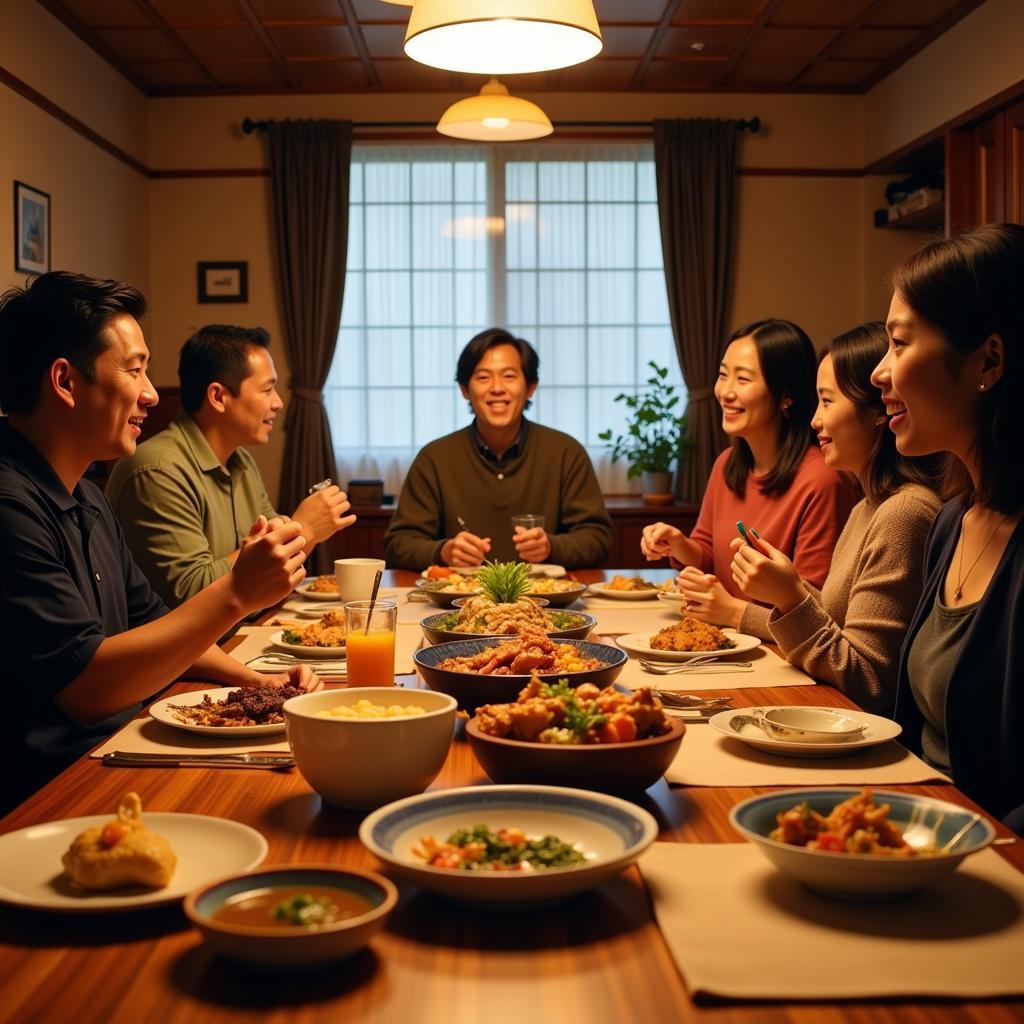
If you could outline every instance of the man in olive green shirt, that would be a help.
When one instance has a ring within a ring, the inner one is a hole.
[[[182,410],[168,428],[137,447],[135,454],[116,464],[106,494],[121,524],[134,557],[164,601],[174,607],[229,571],[258,516],[276,516],[254,459],[242,445],[267,443],[282,401],[276,389],[277,373],[267,348],[270,338],[264,329],[209,325],[196,332],[183,346],[179,364]],[[345,494],[335,485],[316,491],[299,504],[292,518],[300,522],[308,549],[355,521]]]

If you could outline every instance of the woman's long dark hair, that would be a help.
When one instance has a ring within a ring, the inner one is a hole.
[[[732,333],[725,345],[750,335],[756,348],[764,381],[780,416],[778,457],[770,471],[758,482],[763,495],[780,495],[789,488],[810,447],[815,444],[815,435],[809,424],[816,405],[816,359],[813,345],[805,332],[793,322],[780,319],[766,319],[747,324]],[[747,481],[753,469],[754,460],[750,445],[742,438],[734,438],[724,472],[726,485],[742,499],[745,495]],[[786,410],[781,405],[786,398],[790,403]]]
[[[948,457],[943,490],[948,497],[961,497],[967,504],[976,501],[1008,515],[1024,509],[1024,475],[1019,468],[1021,453],[1024,448],[1024,419],[1020,407],[1024,368],[1024,225],[991,224],[925,245],[899,262],[891,275],[893,287],[912,310],[943,334],[950,373],[955,373],[964,357],[975,351],[994,334],[1003,339],[1003,376],[980,399],[980,424],[972,447],[980,470],[977,490],[959,458]]]
[[[880,390],[871,383],[871,374],[887,351],[888,341],[885,325],[879,321],[862,324],[837,336],[821,354],[821,359],[830,354],[837,385],[842,394],[874,419],[876,436],[867,461],[866,471],[859,481],[869,502],[878,505],[907,483],[919,484],[938,492],[941,479],[943,460],[940,456],[910,457],[902,455],[896,447],[895,436],[889,429]]]

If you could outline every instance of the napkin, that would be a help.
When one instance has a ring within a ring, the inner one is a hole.
[[[722,658],[716,664],[727,664],[731,661],[749,661],[754,671],[740,671],[729,673],[719,671],[704,673],[694,670],[672,675],[659,675],[646,672],[641,668],[635,655],[631,655],[616,682],[633,689],[644,687],[684,689],[688,692],[712,689],[719,690],[738,688],[771,687],[802,685],[806,686],[815,685],[815,681],[765,647],[760,647],[750,651]]]
[[[733,999],[824,1000],[935,996],[963,999],[1024,994],[1021,953],[1024,948],[1024,876],[990,849],[966,859],[954,873],[919,893],[892,902],[847,902],[816,895],[773,867],[754,846],[747,844],[691,844],[657,843],[641,858],[640,865],[661,931],[691,994]]]
[[[907,784],[935,781],[948,782],[947,778],[894,740],[844,756],[819,759],[788,757],[756,750],[740,740],[724,736],[704,723],[688,727],[679,751],[665,774],[668,783],[678,785],[728,787]]]

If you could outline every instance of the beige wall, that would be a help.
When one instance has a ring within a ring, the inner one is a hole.
[[[0,207],[0,288],[24,283],[24,276],[15,274],[13,263],[13,180],[22,181],[51,195],[51,267],[129,280],[146,289],[149,284],[149,180],[93,144],[8,87],[0,84]],[[0,3],[0,65],[85,123],[137,157],[145,156],[146,120],[145,97],[34,3]]]
[[[1020,0],[989,0],[863,96],[865,135],[865,164],[870,164],[905,145],[1024,79],[1024,2]]]

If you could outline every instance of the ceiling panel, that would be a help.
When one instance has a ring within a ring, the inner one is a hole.
[[[576,68],[514,79],[518,87],[540,91],[764,89],[787,91],[864,91],[927,41],[978,6],[983,0],[594,0],[605,43],[600,57]],[[414,64],[403,55],[408,8],[375,0],[36,0],[146,91],[159,95],[233,93],[245,88],[286,93],[337,91],[474,91],[482,77],[467,78]],[[373,74],[366,71],[365,60],[373,62]]]
[[[784,0],[772,14],[770,24],[822,25],[827,26],[844,27],[850,24],[872,5],[873,0]]]
[[[830,53],[830,57],[854,59],[891,59],[915,42],[919,34],[912,30],[884,29],[861,29],[844,38],[834,50]]]
[[[881,67],[882,61],[836,61],[826,60],[809,71],[801,80],[801,84],[811,87],[823,87],[827,86],[840,87],[853,87],[876,73]]]
[[[717,20],[754,22],[769,0],[683,0],[673,20],[676,24],[692,20],[704,20],[713,21]]]
[[[314,57],[351,57],[358,56],[349,26],[319,26],[318,27],[304,26],[268,27],[268,33],[285,58]]]

